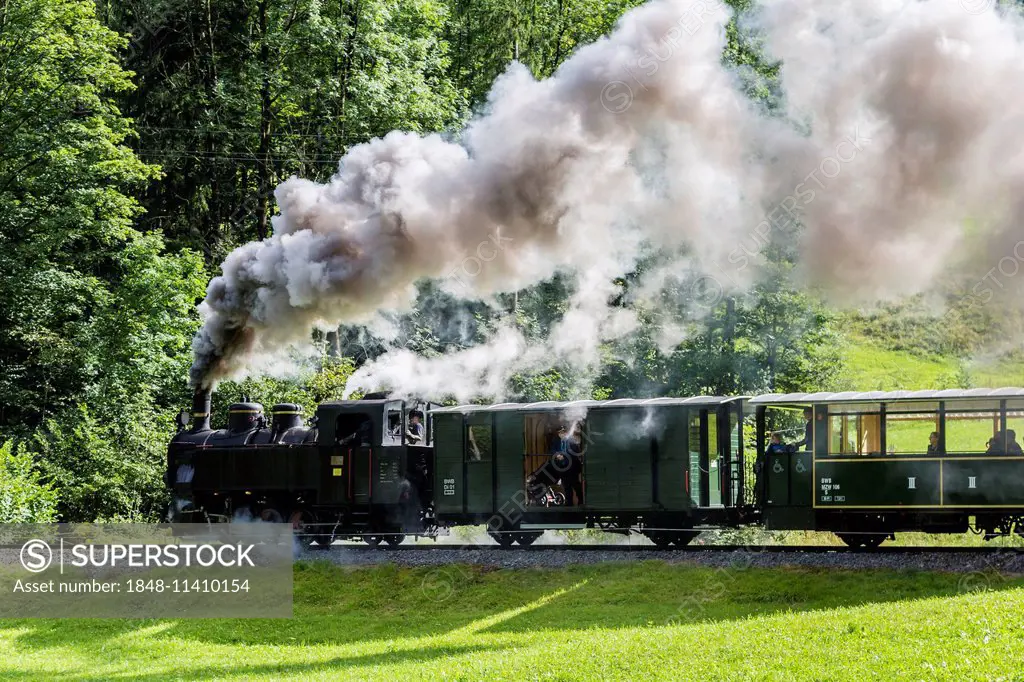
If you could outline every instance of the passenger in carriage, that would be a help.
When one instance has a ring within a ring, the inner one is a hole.
[[[782,443],[781,434],[780,432],[773,432],[771,435],[770,442],[766,450],[766,454],[782,454],[786,452],[786,446]]]
[[[1024,455],[1024,451],[1016,440],[1016,435],[1014,430],[1006,430],[1007,438],[1007,454],[1017,456]]]
[[[987,443],[986,455],[994,455],[1003,454],[1003,446],[1004,440],[1002,431],[998,431],[994,437],[990,439]]]
[[[556,433],[550,437],[549,447],[549,451],[553,454],[561,452],[563,453],[567,451],[568,439],[568,432],[565,426],[561,426]]]
[[[944,454],[939,443],[939,433],[934,431],[929,435],[929,444],[927,448],[927,454],[934,455]]]

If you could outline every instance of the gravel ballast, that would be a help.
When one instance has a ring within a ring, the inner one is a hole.
[[[512,569],[541,567],[556,568],[577,564],[595,564],[609,562],[661,561],[672,564],[732,569],[792,567],[823,569],[884,569],[910,571],[934,571],[983,574],[990,573],[1015,574],[1024,573],[1024,553],[1012,550],[984,550],[959,552],[939,551],[832,552],[760,551],[756,548],[728,551],[711,549],[675,551],[653,550],[639,548],[627,550],[573,550],[534,547],[529,550],[476,548],[472,550],[453,549],[352,549],[337,545],[327,552],[313,550],[303,553],[297,558],[307,560],[325,560],[341,565],[361,566],[387,564],[413,567],[463,564]]]

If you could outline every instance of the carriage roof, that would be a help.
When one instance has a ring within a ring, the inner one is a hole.
[[[1024,388],[1004,387],[997,388],[955,389],[907,391],[829,392],[774,394],[765,394],[748,399],[748,403],[754,405],[785,405],[815,403],[879,402],[969,400],[987,400],[1007,398],[1024,398]]]
[[[490,405],[480,405],[470,404],[438,408],[431,410],[432,414],[507,411],[549,411],[568,410],[582,408],[586,409],[610,407],[650,407],[673,406],[711,407],[743,399],[741,397],[695,396],[679,398],[670,397],[646,399],[587,400],[571,401],[547,401],[531,403],[505,403]]]

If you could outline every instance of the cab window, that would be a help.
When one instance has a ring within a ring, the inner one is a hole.
[[[340,446],[354,447],[369,446],[372,442],[372,419],[369,414],[347,412],[338,416],[335,425],[335,433],[336,441]]]
[[[385,427],[382,436],[382,445],[387,446],[402,445],[404,409],[404,403],[399,401],[390,403],[385,406]]]

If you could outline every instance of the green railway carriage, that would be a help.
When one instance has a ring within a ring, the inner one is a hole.
[[[1024,388],[766,395],[748,399],[747,410],[755,415],[758,462],[764,462],[757,490],[767,529],[831,530],[852,546],[875,546],[896,531],[965,532],[973,525],[989,537],[1012,532],[1021,519],[1024,506],[1024,455],[1019,442],[1024,433]],[[797,447],[768,447],[771,434],[781,429],[784,443],[786,426],[801,420],[804,413],[811,415],[810,442]]]
[[[694,527],[737,522],[744,513],[743,399],[724,397],[696,397],[601,401],[545,402],[530,404],[468,405],[431,410],[435,455],[435,513],[441,526],[483,522],[500,544],[530,544],[544,529],[594,527],[625,533],[635,527],[659,544],[686,544],[695,534]],[[556,470],[560,428],[569,437],[576,428],[581,446],[578,476],[583,499],[567,498],[564,472]]]

